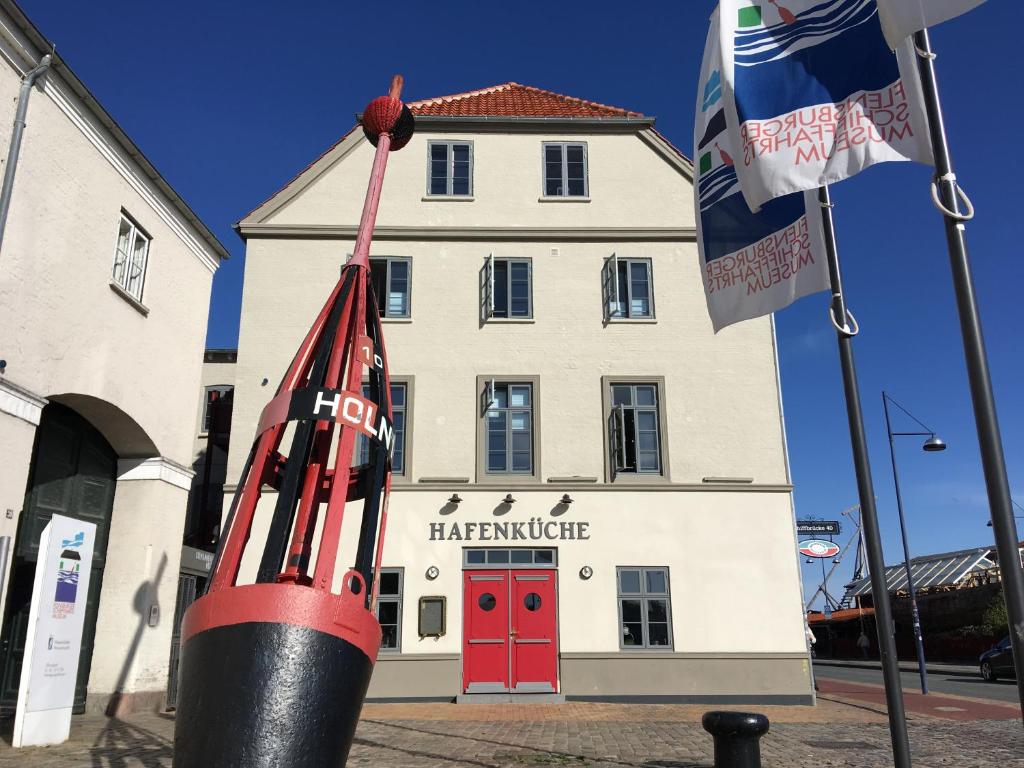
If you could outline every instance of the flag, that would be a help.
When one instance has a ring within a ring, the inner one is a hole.
[[[981,4],[985,0],[877,0],[882,28],[890,48],[896,49],[903,40],[917,31],[946,21],[971,10]]]
[[[769,199],[846,179],[878,162],[914,160],[931,165],[931,154],[916,62],[908,40],[894,55],[882,35],[876,0],[722,0],[719,7],[722,56],[722,91],[736,149],[736,167],[748,205],[755,211]]]
[[[715,331],[736,322],[770,313],[787,306],[799,297],[829,288],[820,210],[814,192],[800,192],[768,201],[757,214],[752,212],[742,196],[735,166],[722,85],[717,11],[712,15],[698,88],[694,140],[694,191],[700,261],[708,308]]]

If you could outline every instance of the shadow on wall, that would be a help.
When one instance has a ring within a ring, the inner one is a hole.
[[[133,600],[133,609],[138,615],[138,623],[105,713],[111,717],[117,717],[130,709],[131,694],[126,693],[124,689],[146,628],[158,626],[160,619],[158,596],[158,589],[168,562],[166,551],[162,556],[153,580],[143,582],[136,591]]]

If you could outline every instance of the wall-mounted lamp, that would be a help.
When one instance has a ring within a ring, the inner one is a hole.
[[[589,566],[585,565],[579,570],[579,575],[582,580],[588,580],[592,577],[593,573],[593,569]]]
[[[7,365],[7,361],[3,359],[0,359],[0,374],[6,373],[5,372],[5,370]]]
[[[805,561],[806,564],[812,564],[814,563],[814,559],[810,558],[805,559]]]
[[[261,382],[261,386],[265,386],[269,383],[269,379],[266,377],[264,377]]]
[[[568,505],[568,504],[572,504],[574,500],[571,497],[567,492],[561,498],[560,503]]]
[[[460,504],[463,500],[457,493],[453,493],[453,494],[448,500],[449,503],[454,504]]]
[[[435,566],[431,566],[426,570],[425,575],[428,580],[434,580],[438,577],[439,573],[439,569]]]
[[[504,497],[503,502],[507,504],[512,504],[516,502],[516,500],[510,492]]]

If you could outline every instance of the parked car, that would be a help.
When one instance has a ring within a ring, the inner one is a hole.
[[[990,682],[997,680],[999,676],[1015,676],[1015,671],[1009,635],[980,656],[980,672],[983,679]]]

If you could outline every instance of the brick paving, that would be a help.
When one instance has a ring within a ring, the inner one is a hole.
[[[367,704],[349,762],[350,768],[550,768],[709,768],[712,764],[712,743],[698,722],[707,707],[682,705],[638,705],[572,703],[555,705]],[[817,707],[759,707],[773,721],[769,734],[761,741],[764,768],[819,768],[826,765],[877,768],[891,765],[885,712],[873,703],[825,691]],[[174,715],[145,713],[118,720],[85,716],[74,719],[71,740],[60,746],[19,750],[0,743],[0,768],[171,768]],[[1024,731],[1020,719],[962,721],[911,712],[909,723],[916,768],[1024,768]]]

